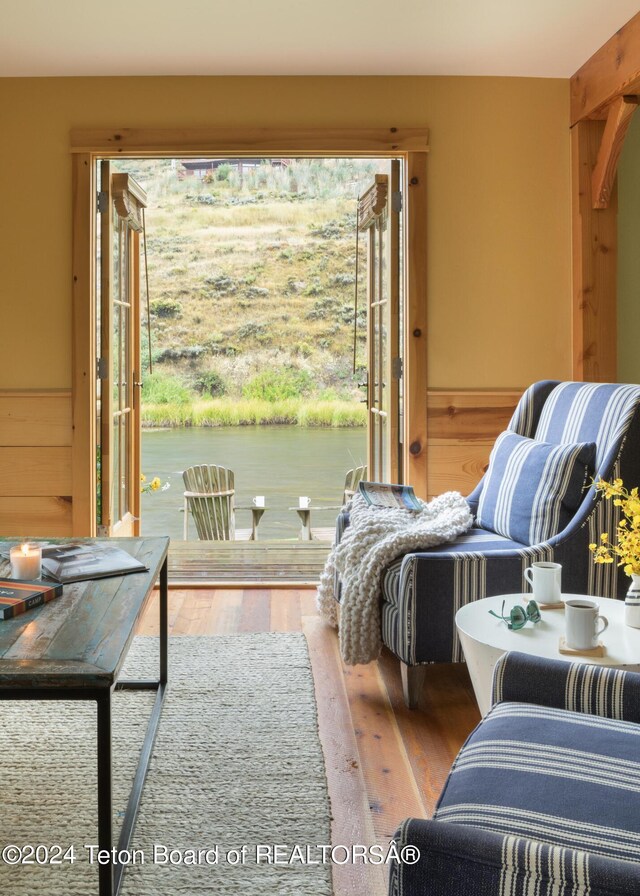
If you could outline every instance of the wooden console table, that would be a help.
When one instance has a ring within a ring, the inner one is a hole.
[[[63,595],[43,606],[0,624],[0,700],[95,700],[97,705],[98,843],[100,849],[113,850],[112,763],[112,694],[119,689],[154,690],[156,695],[122,825],[117,850],[127,850],[132,837],[143,787],[158,727],[167,684],[168,667],[167,648],[167,603],[168,593],[167,560],[169,541],[167,537],[117,539],[117,544],[148,566],[148,571],[65,585]],[[145,608],[158,578],[160,583],[160,626],[159,679],[152,681],[119,681],[118,677],[134,636],[136,624]],[[117,896],[125,867],[116,862],[99,866],[99,896]]]

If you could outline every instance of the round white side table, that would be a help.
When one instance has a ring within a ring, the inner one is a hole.
[[[600,638],[605,647],[605,657],[570,656],[559,652],[559,638],[565,634],[564,609],[541,609],[542,619],[538,624],[527,623],[521,630],[513,631],[508,629],[506,623],[489,614],[489,609],[499,614],[505,600],[505,616],[516,603],[525,606],[532,595],[511,594],[496,596],[474,601],[464,606],[457,612],[455,620],[478,705],[483,717],[490,707],[493,670],[499,658],[507,651],[515,650],[537,656],[574,662],[578,661],[611,667],[623,667],[632,671],[640,671],[640,630],[624,625],[624,601],[564,593],[563,599],[586,597],[600,605],[600,614],[608,618],[609,626]]]

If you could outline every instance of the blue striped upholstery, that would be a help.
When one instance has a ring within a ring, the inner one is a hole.
[[[509,653],[497,663],[494,681],[494,707],[465,743],[454,763],[432,821],[405,820],[396,835],[397,849],[412,845],[421,851],[417,864],[394,863],[390,877],[390,896],[446,896],[463,893],[472,896],[629,896],[640,893],[640,674]]]
[[[456,610],[469,601],[496,594],[524,592],[530,590],[523,577],[524,569],[535,560],[557,561],[563,565],[563,591],[604,596],[623,596],[628,585],[623,571],[614,565],[595,565],[587,545],[598,540],[601,531],[612,531],[619,516],[619,509],[595,495],[593,488],[587,490],[569,522],[558,521],[559,530],[529,545],[477,528],[445,549],[409,554],[394,563],[384,581],[381,613],[383,642],[399,659],[410,665],[431,662],[460,662],[463,658],[454,623]],[[632,485],[640,483],[640,386],[603,384],[542,382],[532,385],[523,395],[508,426],[510,432],[554,445],[590,441],[596,444],[596,475],[608,479],[619,476]],[[476,513],[488,481],[486,475],[467,499]]]
[[[614,564],[594,564],[587,544],[597,541],[601,532],[614,530],[620,510],[597,495],[591,486],[568,522],[560,515],[557,531],[540,531],[540,540],[527,545],[520,530],[516,540],[477,527],[444,550],[435,549],[409,554],[393,562],[383,580],[383,601],[381,612],[383,643],[401,660],[410,665],[433,662],[456,662],[464,660],[453,621],[458,608],[472,600],[502,593],[526,592],[530,589],[523,576],[525,568],[537,560],[555,561],[563,565],[562,589],[566,592],[621,598],[627,587],[625,572]],[[515,410],[507,430],[523,437],[557,446],[586,441],[595,443],[595,477],[610,479],[620,477],[632,485],[640,483],[640,386],[543,381],[528,387]],[[467,499],[476,515],[488,481],[486,474]],[[338,538],[348,523],[348,515],[343,513],[338,521]]]
[[[551,444],[524,437],[507,430],[499,436],[491,453],[489,467],[478,505],[477,525],[528,545],[544,542],[564,529],[575,514],[583,499],[585,485],[594,472],[595,443]]]

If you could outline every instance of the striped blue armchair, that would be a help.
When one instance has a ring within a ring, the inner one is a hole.
[[[501,657],[494,673],[493,708],[468,739],[455,761],[432,820],[408,819],[395,835],[396,853],[406,859],[391,865],[389,896],[596,896],[638,896],[640,886],[640,674],[584,664],[537,658],[514,652]]]
[[[527,592],[523,572],[533,561],[550,560],[563,564],[563,591],[611,597],[623,595],[626,576],[614,565],[594,565],[588,546],[603,531],[613,531],[619,510],[596,494],[590,479],[620,477],[630,486],[640,485],[640,386],[546,381],[532,385],[521,398],[507,429],[496,441],[487,472],[468,499],[477,520],[474,528],[451,544],[401,556],[388,567],[382,583],[382,641],[401,661],[405,698],[409,706],[414,706],[424,682],[426,664],[437,662],[458,662],[464,659],[453,620],[462,604],[495,594]]]

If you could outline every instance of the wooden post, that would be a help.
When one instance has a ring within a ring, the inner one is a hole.
[[[615,382],[617,377],[617,271],[617,186],[612,186],[607,208],[594,209],[592,197],[592,174],[596,164],[604,130],[604,122],[595,120],[579,121],[573,128],[571,136],[572,147],[573,281],[573,377],[577,380],[600,382]]]
[[[427,495],[427,287],[426,278],[427,266],[425,260],[427,248],[427,191],[426,187],[427,153],[409,153],[406,169],[407,224],[406,253],[407,290],[405,322],[405,422],[403,466],[405,482],[413,486],[417,495],[426,499]]]

